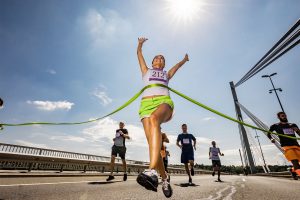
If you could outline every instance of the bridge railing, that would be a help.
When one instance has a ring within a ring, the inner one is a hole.
[[[105,172],[110,171],[109,164],[110,166],[110,157],[70,152],[50,149],[43,148],[31,147],[19,145],[0,143],[0,169],[5,170],[15,169],[16,170],[26,170],[30,171],[35,170],[51,170],[63,172],[64,171],[96,171],[104,173]],[[131,160],[126,160],[128,172],[131,173],[138,173],[147,168],[148,168],[149,163],[141,161]],[[170,173],[177,173],[175,174],[185,173],[185,169],[181,168],[177,168],[169,167],[168,169]],[[122,163],[121,159],[117,158],[115,166],[115,171],[118,172],[122,169]],[[209,171],[203,170],[195,170],[195,174],[201,174],[210,173]]]
[[[110,162],[110,157],[94,155],[78,153],[57,150],[51,149],[33,147],[18,145],[10,144],[0,143],[0,152],[3,153],[3,152],[8,153],[24,155],[30,155],[51,157],[60,158],[73,159],[88,160],[97,161]],[[129,164],[148,164],[147,162],[131,160],[127,160],[125,161]],[[121,159],[120,158],[116,158],[116,163],[121,163]]]

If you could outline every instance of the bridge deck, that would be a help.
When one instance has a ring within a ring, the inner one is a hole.
[[[85,200],[92,199],[107,199],[111,200],[130,199],[134,200],[147,199],[152,200],[165,199],[160,186],[158,192],[148,191],[138,185],[135,180],[137,176],[129,176],[128,181],[123,182],[121,176],[117,176],[114,182],[105,182],[106,176],[82,176],[80,177],[35,177],[3,178],[0,179],[0,199],[20,199],[27,200],[40,199],[71,200],[81,199]],[[234,176],[226,175],[221,178],[225,181],[221,183],[213,181],[217,178],[207,175],[202,175],[193,177],[194,186],[187,186],[187,176],[171,176],[171,183],[174,193],[171,199],[186,199],[209,200],[224,199],[228,200],[233,199],[241,199],[245,200],[252,199],[254,200],[267,199],[281,200],[286,199],[299,199],[300,193],[300,181],[296,181],[289,179],[253,176]]]

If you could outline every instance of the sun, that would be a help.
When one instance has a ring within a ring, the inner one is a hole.
[[[186,22],[195,20],[195,19],[199,18],[199,13],[204,4],[202,0],[165,0],[166,2],[166,8],[167,10],[172,16],[174,18],[178,21],[182,21]]]

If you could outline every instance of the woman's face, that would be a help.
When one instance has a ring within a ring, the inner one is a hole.
[[[163,56],[162,55],[159,55],[155,56],[152,62],[152,67],[156,69],[163,69],[165,66],[165,60]]]

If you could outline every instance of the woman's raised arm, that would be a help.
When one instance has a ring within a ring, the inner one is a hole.
[[[146,73],[148,70],[148,68],[145,61],[142,53],[142,49],[143,43],[147,40],[149,39],[142,37],[140,38],[138,38],[138,42],[137,53],[139,63],[142,74],[142,75],[146,74]]]
[[[189,61],[188,53],[187,55],[186,53],[184,59],[171,68],[168,72],[168,79],[170,80],[175,74],[180,67],[185,64],[185,62]]]

